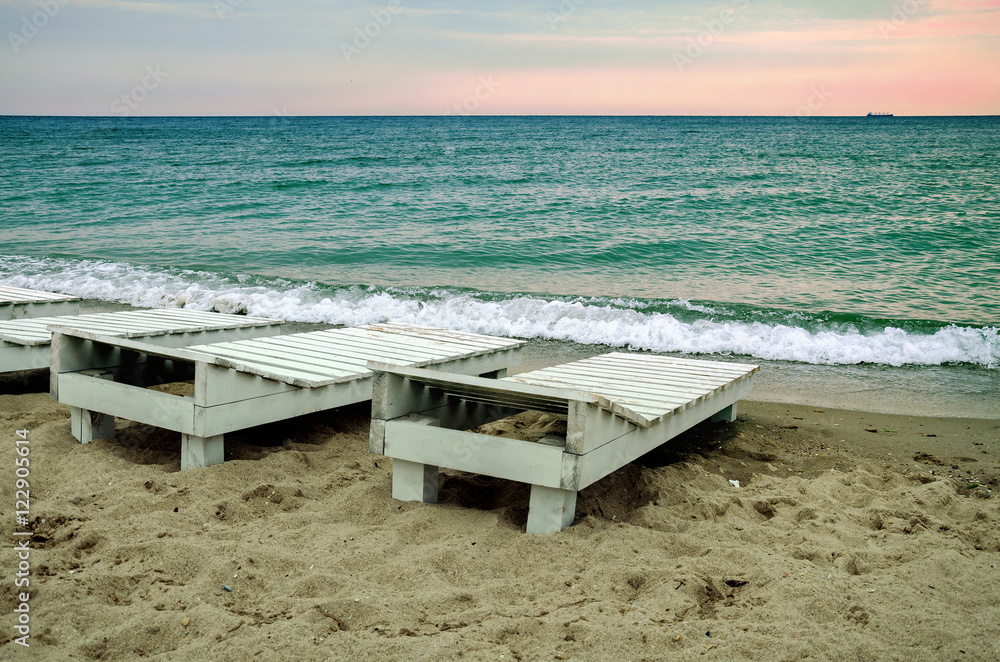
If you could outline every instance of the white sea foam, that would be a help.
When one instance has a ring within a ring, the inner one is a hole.
[[[975,328],[951,325],[932,333],[915,333],[891,326],[867,333],[848,326],[807,327],[795,325],[796,316],[784,316],[785,322],[721,319],[714,308],[677,301],[674,307],[686,315],[649,311],[648,303],[623,300],[599,301],[549,299],[524,295],[487,298],[439,289],[414,292],[359,287],[327,288],[317,284],[189,271],[169,271],[112,262],[0,257],[0,282],[22,287],[62,291],[80,296],[151,307],[176,307],[233,312],[298,321],[356,325],[389,321],[418,323],[502,336],[563,340],[651,351],[743,355],[761,359],[795,361],[818,364],[936,365],[946,363],[969,363],[992,368],[1000,367],[1000,327]]]

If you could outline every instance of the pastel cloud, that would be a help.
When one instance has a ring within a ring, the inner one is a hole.
[[[583,0],[517,1],[473,8],[454,0],[415,3],[363,2],[197,0],[133,2],[122,0],[42,0],[59,8],[30,39],[15,40],[41,5],[23,0],[0,0],[0,25],[11,47],[0,47],[0,114],[113,114],[112,101],[141,85],[147,66],[159,66],[170,75],[131,112],[137,114],[440,114],[455,110],[491,114],[794,114],[811,102],[810,113],[853,115],[876,109],[905,114],[1000,114],[1000,0],[804,0],[793,4],[776,0],[740,0],[712,5],[701,2],[636,2],[627,8]]]

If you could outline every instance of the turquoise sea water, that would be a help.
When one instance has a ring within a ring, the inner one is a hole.
[[[617,117],[259,118],[48,118],[0,117],[0,282],[140,305],[193,307],[347,325],[389,320],[420,322],[495,334],[770,362],[791,373],[905,382],[906,371],[934,365],[950,388],[999,395],[1000,337],[1000,118],[651,118]]]

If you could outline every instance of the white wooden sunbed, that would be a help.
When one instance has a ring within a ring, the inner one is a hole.
[[[372,399],[370,360],[377,360],[475,375],[504,375],[524,341],[410,325],[384,324],[352,328],[343,328],[235,342],[198,345],[176,350],[69,329],[57,329],[52,360],[53,398],[72,407],[74,435],[82,442],[114,436],[114,416],[181,432],[181,470],[213,465],[224,461],[224,433]],[[147,389],[150,384],[193,379],[193,395],[175,395]]]
[[[7,286],[0,286],[0,320],[16,319],[49,316],[74,315],[79,313],[81,298],[69,295]]]
[[[0,321],[0,373],[49,367],[52,336],[49,326],[67,326],[108,336],[131,337],[144,337],[146,342],[172,347],[222,340],[232,340],[278,334],[282,322],[277,320],[180,309],[156,309],[55,317],[46,317]]]
[[[577,492],[704,420],[735,421],[736,402],[750,392],[757,365],[692,360],[640,354],[613,353],[496,380],[485,380],[381,364],[370,364],[375,371],[370,451],[393,458],[392,495],[398,500],[434,503],[437,499],[439,466],[532,484],[527,533],[557,532],[573,524]],[[547,437],[537,442],[473,433],[469,429],[526,410],[567,414],[567,437]]]

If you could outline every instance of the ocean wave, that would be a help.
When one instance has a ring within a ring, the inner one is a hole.
[[[85,297],[148,307],[179,307],[277,318],[294,321],[357,325],[389,321],[425,324],[494,335],[567,341],[649,351],[731,355],[819,364],[936,365],[961,362],[996,369],[1000,364],[1000,328],[951,325],[925,327],[867,319],[852,323],[796,312],[748,309],[678,300],[657,302],[612,298],[546,297],[524,294],[487,293],[440,288],[383,288],[360,286],[333,286],[269,277],[147,267],[109,261],[0,256],[0,282],[21,287],[59,291]]]

